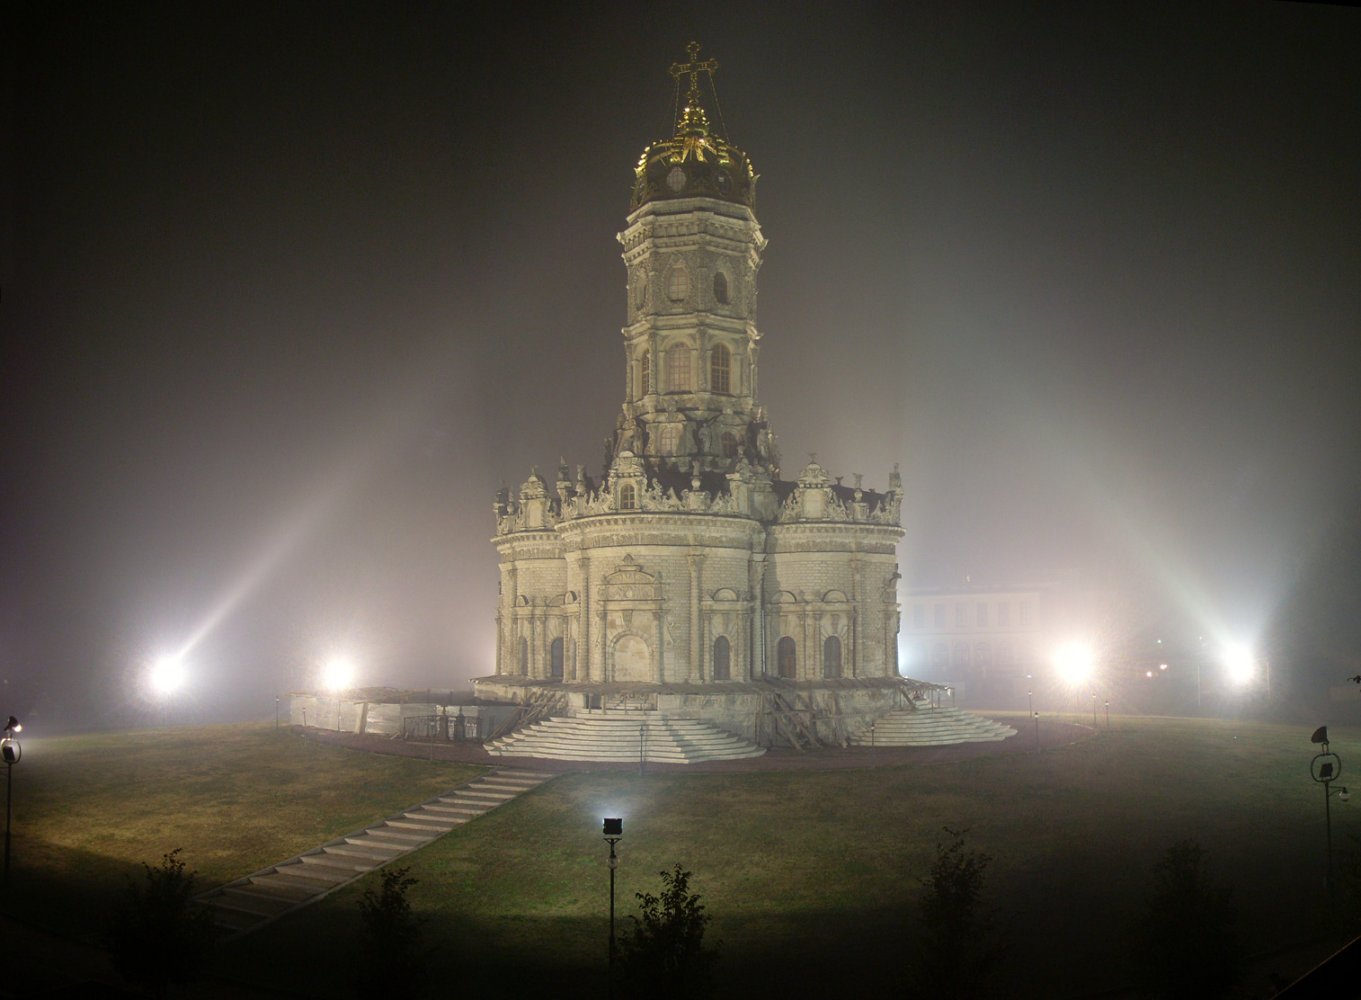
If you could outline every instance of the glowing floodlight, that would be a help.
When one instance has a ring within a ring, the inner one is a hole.
[[[1074,688],[1087,684],[1092,678],[1094,670],[1094,655],[1090,645],[1079,641],[1070,641],[1057,648],[1053,655],[1053,664],[1061,680]]]
[[[343,657],[334,657],[323,665],[321,677],[324,688],[333,691],[340,691],[345,690],[353,686],[355,671],[352,662]]]
[[[148,679],[152,691],[159,696],[164,697],[173,694],[184,686],[187,679],[187,672],[180,658],[173,656],[164,656],[155,661],[150,668]]]
[[[21,732],[23,728],[22,726],[15,716],[10,715],[4,728],[8,734],[10,732],[16,733]]]
[[[1256,671],[1256,661],[1251,649],[1244,645],[1238,644],[1227,647],[1223,652],[1222,660],[1229,680],[1237,686],[1245,686],[1254,679]]]

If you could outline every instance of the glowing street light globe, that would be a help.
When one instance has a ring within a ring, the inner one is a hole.
[[[158,659],[151,665],[148,675],[148,682],[155,695],[166,697],[175,693],[185,685],[187,678],[187,672],[182,661],[178,657],[166,656]]]
[[[1095,658],[1091,647],[1085,643],[1077,641],[1070,641],[1058,647],[1054,652],[1052,661],[1059,678],[1069,686],[1078,687],[1086,684],[1092,679]]]
[[[327,661],[322,667],[321,678],[323,686],[329,691],[340,691],[345,690],[353,686],[355,671],[353,665],[349,660],[342,657],[336,657]]]

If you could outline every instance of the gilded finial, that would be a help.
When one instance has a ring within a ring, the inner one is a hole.
[[[719,67],[717,60],[712,58],[700,61],[698,57],[700,47],[699,43],[693,41],[686,47],[691,61],[687,63],[673,63],[669,72],[679,82],[681,76],[689,74],[689,87],[686,99],[688,107],[695,107],[699,98],[698,76],[702,72],[709,73],[712,84],[712,75]]]

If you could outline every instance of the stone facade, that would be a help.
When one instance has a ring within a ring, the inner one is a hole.
[[[495,676],[476,681],[480,697],[503,697],[519,688],[561,685],[563,691],[685,688],[691,695],[774,678],[810,684],[897,682],[897,591],[902,485],[896,468],[882,493],[834,480],[812,456],[794,480],[783,480],[769,418],[758,401],[757,276],[766,244],[754,212],[755,173],[747,156],[710,127],[698,90],[696,65],[672,68],[690,76],[690,90],[672,137],[649,145],[636,168],[631,212],[620,238],[628,277],[622,365],[624,397],[600,480],[562,464],[551,484],[535,471],[516,492],[503,491],[494,505],[500,573]]]

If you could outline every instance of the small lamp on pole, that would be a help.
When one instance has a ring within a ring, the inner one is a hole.
[[[1311,736],[1312,743],[1321,745],[1321,751],[1312,758],[1310,766],[1311,775],[1316,782],[1322,784],[1325,792],[1326,882],[1330,905],[1334,903],[1334,888],[1331,831],[1331,798],[1336,794],[1343,803],[1349,799],[1348,789],[1344,786],[1335,791],[1331,787],[1332,782],[1340,777],[1342,769],[1340,758],[1330,751],[1327,727],[1322,725]]]
[[[603,823],[603,837],[610,847],[607,863],[609,871],[610,894],[609,913],[609,945],[608,956],[609,996],[613,996],[615,953],[615,875],[618,863],[618,859],[615,848],[618,841],[622,839],[622,818],[604,818]]]
[[[11,715],[6,722],[3,739],[0,739],[0,754],[6,766],[7,777],[6,786],[6,819],[4,843],[3,874],[4,884],[8,884],[10,870],[13,766],[21,760],[23,750],[18,740],[14,738],[14,734],[22,731],[22,726],[15,716]]]

